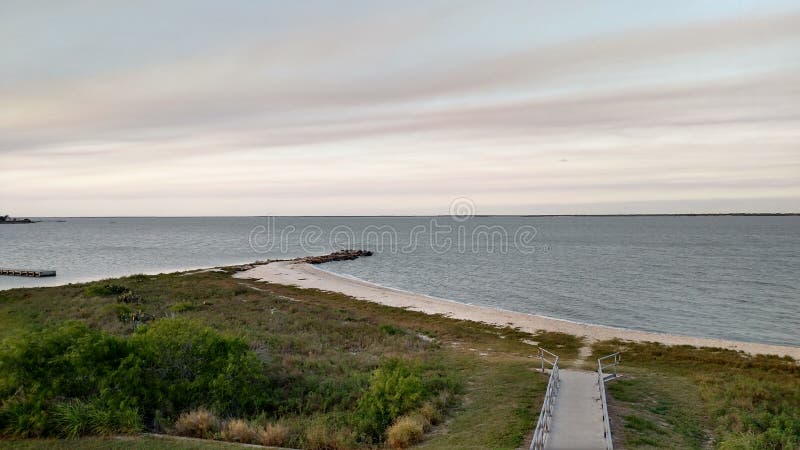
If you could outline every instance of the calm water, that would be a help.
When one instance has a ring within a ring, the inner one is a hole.
[[[800,217],[594,217],[574,218],[478,217],[461,222],[446,218],[405,218],[135,218],[67,219],[63,222],[0,226],[0,267],[58,269],[58,278],[42,279],[0,277],[0,289],[70,283],[136,273],[152,273],[327,252],[334,248],[357,247],[375,250],[375,257],[327,264],[322,268],[392,287],[464,302],[590,323],[651,331],[800,346]]]

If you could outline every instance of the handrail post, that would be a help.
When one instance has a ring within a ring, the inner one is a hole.
[[[611,432],[610,421],[608,413],[605,385],[606,377],[604,374],[603,360],[613,357],[613,363],[614,375],[609,379],[614,379],[618,377],[617,368],[621,359],[620,352],[615,353],[597,359],[598,365],[598,388],[599,388],[602,405],[604,430],[604,438],[606,445],[606,450],[613,450],[613,440]]]
[[[543,450],[549,436],[555,401],[558,391],[559,376],[558,367],[559,357],[551,352],[539,348],[538,354],[541,359],[541,369],[543,374],[545,372],[544,363],[546,362],[551,365],[551,370],[543,403],[536,426],[534,430],[529,450]],[[554,359],[551,361],[545,359],[545,353]]]
[[[538,349],[541,365],[541,372],[544,373],[545,373],[544,360],[544,354],[542,350],[543,349]]]

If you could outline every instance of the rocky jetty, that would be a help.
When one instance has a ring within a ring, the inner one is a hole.
[[[342,250],[325,255],[317,256],[312,256],[297,258],[296,261],[312,264],[320,264],[334,261],[353,260],[361,257],[372,256],[373,252],[365,250]]]
[[[253,269],[255,266],[269,264],[275,262],[299,262],[311,264],[320,264],[335,261],[353,260],[361,257],[372,256],[374,252],[366,250],[341,250],[326,255],[301,257],[292,259],[280,259],[255,261],[254,263],[235,266],[230,266],[230,268],[237,272]],[[214,269],[205,269],[209,271]]]

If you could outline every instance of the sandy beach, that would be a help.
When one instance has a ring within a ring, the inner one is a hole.
[[[617,338],[634,341],[649,341],[672,345],[685,345],[727,348],[755,354],[787,355],[800,360],[800,347],[783,346],[647,332],[579,323],[534,315],[460,303],[388,288],[360,280],[337,275],[303,262],[280,261],[257,266],[249,270],[237,273],[235,277],[253,279],[267,282],[341,293],[359,299],[396,307],[400,307],[432,314],[439,314],[458,319],[482,322],[505,326],[517,327],[526,332],[541,330],[563,332],[586,337],[590,341]]]

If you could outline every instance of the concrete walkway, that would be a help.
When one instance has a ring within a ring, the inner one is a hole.
[[[605,450],[605,444],[603,436],[603,418],[596,372],[569,370],[559,370],[561,382],[552,421],[552,430],[546,446],[546,450],[587,449]]]

